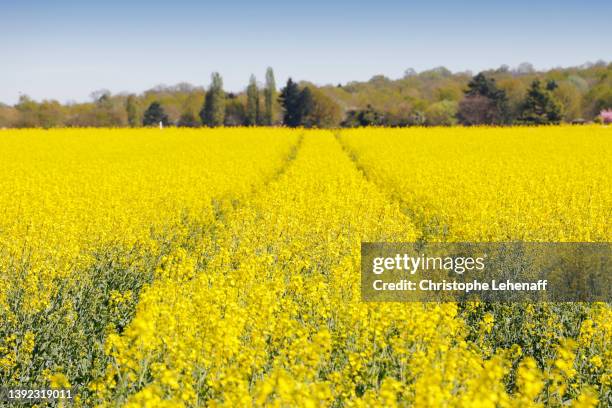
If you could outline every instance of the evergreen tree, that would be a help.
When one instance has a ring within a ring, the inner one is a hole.
[[[478,73],[468,84],[468,88],[465,92],[465,98],[461,101],[457,115],[458,120],[465,125],[478,125],[482,124],[493,125],[507,124],[510,120],[506,93],[502,90],[498,89],[494,79],[486,77],[483,73]]]
[[[291,78],[289,78],[285,87],[281,91],[279,98],[280,103],[284,110],[283,121],[284,124],[291,127],[298,127],[301,123],[300,92],[297,84],[293,82]]]
[[[246,125],[253,126],[261,123],[260,118],[260,110],[259,91],[257,85],[255,76],[251,75],[248,87],[247,88],[247,95],[246,118]]]
[[[157,126],[161,122],[166,127],[169,123],[168,117],[165,113],[162,107],[159,102],[153,102],[147,109],[144,113],[143,120],[143,126]]]
[[[127,97],[126,104],[127,119],[130,127],[137,127],[140,122],[138,115],[138,111],[137,100],[135,95],[132,94]]]
[[[307,85],[299,94],[298,104],[299,120],[299,125],[307,127],[312,127],[317,125],[317,121],[314,115],[315,109],[315,101],[311,90]]]
[[[525,124],[535,125],[550,124],[558,124],[561,120],[561,109],[559,104],[550,91],[556,88],[554,81],[550,81],[547,85],[546,89],[542,89],[541,84],[539,80],[534,80],[531,85],[526,97],[520,107],[519,122]]]
[[[203,124],[207,126],[214,127],[223,125],[225,113],[225,94],[223,90],[223,85],[222,78],[219,73],[215,72],[211,76],[211,84],[208,91],[205,96],[205,101],[202,109],[200,115]]]
[[[265,112],[264,117],[263,124],[269,126],[274,123],[274,103],[276,96],[276,87],[274,75],[272,68],[268,66],[266,73],[266,84],[264,92],[265,102]]]
[[[499,90],[495,84],[495,80],[491,78],[487,78],[483,73],[479,73],[471,79],[468,84],[468,88],[465,92],[466,96],[482,95],[491,99],[499,99],[505,97],[505,93],[503,90]]]

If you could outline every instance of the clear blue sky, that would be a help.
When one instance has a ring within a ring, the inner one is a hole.
[[[273,66],[279,85],[289,76],[322,84],[368,79],[377,73],[397,79],[410,66],[418,71],[442,65],[454,71],[477,70],[508,64],[513,67],[526,60],[538,68],[579,65],[587,61],[612,60],[612,1],[589,0],[577,1],[526,0],[504,1],[405,1],[381,0],[366,2],[355,0],[262,1],[226,0],[212,2],[175,0],[167,1],[64,0],[46,1],[22,0],[0,0],[0,101],[13,104],[22,92],[36,99],[53,98],[64,102],[70,100],[85,101],[93,90],[105,88],[113,92],[139,92],[159,84],[173,84],[184,81],[207,86],[212,70],[223,74],[226,90],[239,91],[245,86],[252,72],[262,81],[267,66]]]

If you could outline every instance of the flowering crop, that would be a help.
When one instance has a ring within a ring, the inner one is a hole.
[[[359,296],[359,250],[361,241],[411,242],[419,239],[439,241],[611,241],[612,200],[612,144],[608,128],[588,126],[540,128],[356,129],[339,132],[281,129],[4,131],[0,136],[0,380],[10,385],[78,386],[81,406],[390,406],[513,407],[573,404],[584,407],[610,404],[612,311],[607,304],[494,305],[479,303],[363,303]]]

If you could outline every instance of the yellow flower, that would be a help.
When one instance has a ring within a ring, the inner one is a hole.
[[[611,217],[612,138],[604,127],[573,127],[356,129],[332,131],[296,129],[103,129],[7,130],[0,139],[0,313],[3,331],[0,340],[0,376],[12,383],[26,377],[57,387],[82,386],[89,394],[83,406],[170,407],[193,406],[318,406],[513,407],[571,404],[593,407],[610,386],[612,310],[607,304],[577,305],[493,305],[481,303],[366,303],[360,299],[360,246],[361,242],[470,241],[609,242],[612,238]],[[61,353],[92,361],[45,362],[48,372],[32,364],[51,338]],[[27,325],[43,316],[60,328],[53,334]],[[565,338],[581,324],[579,334],[573,339]]]
[[[49,375],[48,379],[50,388],[55,389],[66,389],[71,387],[70,383],[67,378],[63,373],[58,372],[50,375]]]

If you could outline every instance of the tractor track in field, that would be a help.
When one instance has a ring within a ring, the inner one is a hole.
[[[444,240],[449,230],[449,226],[439,216],[426,214],[424,212],[417,209],[401,197],[398,193],[391,190],[382,184],[380,180],[374,178],[360,160],[358,155],[347,143],[342,140],[341,131],[336,131],[334,134],[335,139],[341,147],[343,152],[347,155],[357,170],[366,180],[377,188],[389,201],[398,203],[401,211],[412,222],[414,226],[420,234],[418,240],[423,242]]]
[[[142,292],[153,285],[157,279],[155,271],[161,266],[163,257],[171,255],[175,250],[195,251],[206,236],[214,238],[230,213],[241,207],[251,194],[256,194],[283,176],[291,166],[301,148],[304,137],[302,132],[284,156],[280,164],[264,181],[253,186],[251,191],[246,193],[246,197],[230,196],[212,199],[213,217],[210,221],[202,224],[185,213],[180,221],[188,232],[185,236],[164,235],[163,231],[155,232],[155,237],[162,249],[160,254],[146,253],[140,256],[147,259],[145,269],[139,268],[131,264],[123,265],[120,261],[138,253],[138,248],[117,248],[103,249],[92,254],[95,260],[91,266],[75,272],[85,284],[76,286],[68,280],[57,282],[58,287],[46,311],[29,316],[19,315],[20,304],[17,298],[19,293],[11,294],[11,305],[20,324],[25,327],[31,326],[40,355],[31,366],[30,373],[33,378],[51,361],[76,362],[66,368],[66,374],[71,384],[86,389],[88,384],[104,375],[104,368],[110,359],[103,349],[107,339],[107,328],[113,326],[115,334],[121,335],[134,319]],[[106,313],[114,293],[123,293],[127,291],[131,294],[130,301],[123,302],[119,316]],[[77,310],[76,319],[69,328],[66,307],[69,302]],[[207,259],[199,259],[195,271],[200,274],[206,271]],[[63,347],[67,350],[57,355],[56,344],[69,343],[72,347]],[[79,353],[90,356],[88,364],[83,365]],[[87,390],[82,396],[86,398],[92,395]],[[71,333],[67,339],[65,333]],[[83,343],[82,338],[88,339]]]

